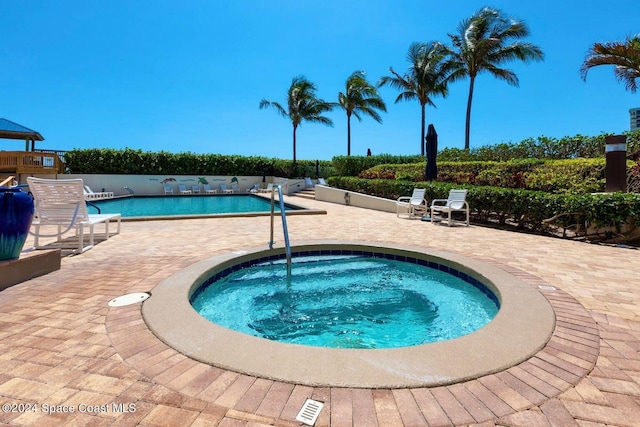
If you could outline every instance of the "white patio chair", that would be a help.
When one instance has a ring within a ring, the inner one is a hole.
[[[217,194],[217,190],[216,189],[212,189],[210,184],[205,184],[203,185],[203,189],[206,195],[207,194]]]
[[[57,180],[28,177],[29,190],[33,194],[35,207],[34,218],[32,224],[34,228],[34,248],[39,249],[48,249],[52,247],[58,247],[64,249],[69,249],[74,253],[82,253],[94,247],[94,229],[96,224],[105,223],[104,239],[110,238],[109,225],[112,220],[117,222],[116,234],[120,233],[121,214],[89,214],[87,210],[82,179],[73,179]],[[62,236],[73,228],[76,230],[77,242],[66,242],[62,240]],[[40,246],[39,241],[40,237],[57,237],[56,244]],[[56,234],[41,234],[41,226],[56,226]],[[88,228],[88,245],[84,243],[85,232]]]
[[[328,185],[325,180],[324,178],[318,178],[318,184],[321,185],[327,186]]]
[[[307,177],[303,180],[305,180],[305,188],[314,188],[315,186],[310,177]]]
[[[273,189],[273,183],[268,183],[270,184],[267,184],[266,188],[262,189],[259,189],[258,192],[263,193],[271,193]]]
[[[196,185],[192,185],[191,189],[192,193],[200,193],[200,185],[198,184]]]
[[[258,184],[254,184],[254,185],[247,189],[247,193],[254,194],[252,193],[257,193],[259,189],[259,185]]]
[[[411,196],[402,196],[398,198],[396,202],[397,212],[397,217],[400,217],[400,214],[406,214],[410,218],[414,218],[420,216],[426,212],[427,204],[425,197],[426,188],[415,188]]]
[[[226,184],[220,184],[220,188],[223,193],[227,194],[231,194],[235,192],[233,189],[228,188]]]
[[[87,185],[83,185],[84,195],[85,195],[85,199],[90,200],[99,200],[104,199],[111,198],[115,197],[113,192],[95,192]]]
[[[181,194],[192,194],[192,190],[187,190],[185,185],[183,184],[179,184],[178,187]]]
[[[450,227],[453,223],[452,216],[452,212],[464,212],[466,217],[465,222],[466,226],[469,226],[469,206],[466,200],[467,190],[450,190],[449,194],[447,199],[433,199],[430,209],[431,211],[431,219],[432,223],[438,222],[438,220],[443,219],[444,214],[447,214],[448,224]],[[434,219],[434,214],[438,213],[442,217]]]
[[[173,194],[174,192],[173,187],[170,185],[164,185],[164,193],[165,195],[169,194]]]

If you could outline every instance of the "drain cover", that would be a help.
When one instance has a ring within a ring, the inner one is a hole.
[[[309,399],[307,399],[305,403],[296,418],[296,420],[305,424],[313,426],[315,423],[323,406],[323,403]]]
[[[539,289],[546,290],[554,291],[557,290],[554,286],[546,285],[538,285]]]
[[[115,307],[125,306],[141,302],[147,299],[151,295],[147,293],[131,293],[112,299],[107,305]]]

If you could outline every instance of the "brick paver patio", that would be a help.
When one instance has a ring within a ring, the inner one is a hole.
[[[4,406],[0,418],[2,425],[231,426],[300,425],[294,419],[307,397],[325,403],[316,426],[446,426],[451,425],[512,426],[640,426],[640,251],[595,245],[479,227],[449,227],[399,218],[394,214],[297,199],[296,203],[327,210],[327,215],[293,216],[288,219],[291,242],[336,239],[399,244],[450,251],[497,265],[534,286],[548,285],[558,290],[543,290],[558,315],[556,330],[548,345],[532,358],[505,371],[446,387],[406,389],[360,389],[311,387],[252,377],[205,365],[176,352],[157,339],[144,324],[138,304],[125,307],[108,307],[106,302],[125,293],[149,291],[163,279],[196,261],[223,253],[264,244],[270,239],[268,217],[203,219],[123,223],[121,234],[101,243],[83,255],[63,258],[61,270],[0,292],[0,401]]]

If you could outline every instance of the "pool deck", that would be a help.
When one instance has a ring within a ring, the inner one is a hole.
[[[205,365],[176,352],[153,335],[142,319],[140,303],[125,307],[108,307],[107,301],[130,292],[146,292],[171,275],[200,260],[249,247],[267,246],[270,219],[263,217],[198,219],[123,223],[122,232],[81,255],[65,257],[60,270],[0,291],[0,402],[6,405],[0,415],[1,425],[228,426],[293,426],[301,424],[294,419],[307,397],[325,402],[316,426],[447,426],[451,425],[510,426],[640,426],[640,250],[595,245],[474,226],[450,227],[400,218],[394,214],[289,197],[295,203],[327,211],[327,215],[293,216],[287,219],[291,241],[353,240],[447,251],[494,265],[541,289],[556,311],[557,323],[552,339],[537,355],[507,370],[453,385],[428,388],[374,389],[305,386],[257,378]],[[75,412],[47,414],[44,409]]]

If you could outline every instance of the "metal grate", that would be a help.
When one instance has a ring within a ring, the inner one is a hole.
[[[317,419],[323,406],[323,403],[309,399],[307,399],[296,418],[296,420],[303,423],[307,425],[313,426]]]
[[[544,285],[539,285],[538,288],[542,290],[548,290],[553,291],[557,290],[554,286]]]

